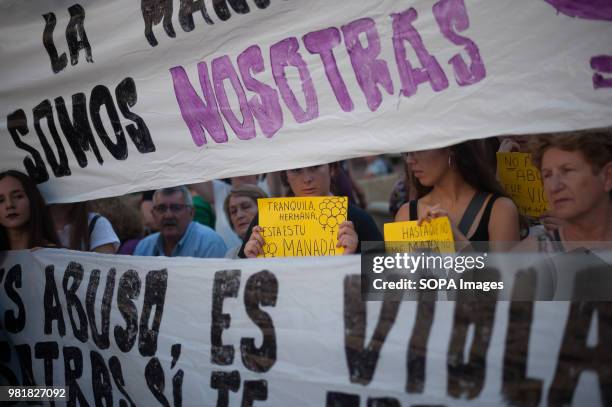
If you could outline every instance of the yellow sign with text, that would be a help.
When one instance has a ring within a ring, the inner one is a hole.
[[[532,163],[531,158],[531,154],[525,153],[509,152],[511,153],[497,153],[497,170],[499,179],[504,189],[509,195],[518,207],[521,214],[531,217],[540,217],[548,208],[548,204],[545,196],[539,170]]]
[[[416,221],[397,222],[384,224],[384,238],[386,251],[391,252],[420,252],[443,253],[455,253],[455,248],[451,225],[448,217],[434,218],[431,222],[423,222],[419,227]]]
[[[347,197],[320,197],[280,198],[258,199],[259,219],[259,226],[263,228],[262,236],[265,242],[263,249],[265,254],[259,257],[290,257],[342,255],[345,249],[336,247],[338,241],[337,237],[339,225],[347,219],[348,202]]]

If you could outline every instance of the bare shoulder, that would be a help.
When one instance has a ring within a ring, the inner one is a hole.
[[[493,214],[501,216],[518,216],[518,209],[516,205],[510,198],[506,197],[499,197],[494,203],[492,208]]]
[[[406,221],[410,220],[409,211],[409,202],[406,202],[401,206],[396,214],[395,218],[395,222]]]

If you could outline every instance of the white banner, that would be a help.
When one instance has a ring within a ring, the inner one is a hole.
[[[472,0],[359,1],[348,4],[323,0],[296,1],[262,0],[200,1],[144,0],[80,1],[3,1],[0,5],[0,65],[0,167],[30,170],[49,202],[78,201],[179,184],[312,165],[360,155],[440,147],[468,139],[507,133],[517,134],[612,125],[610,105],[612,94],[612,15],[610,2]]]
[[[114,256],[46,249],[34,252],[7,252],[0,265],[0,322],[0,384],[68,386],[68,405],[94,405],[239,406],[397,406],[431,405],[464,406],[521,405],[564,405],[595,406],[612,404],[611,303],[601,302],[417,302],[362,302],[360,288],[360,257],[224,260]],[[525,256],[508,256],[506,264],[518,265]],[[511,284],[515,273],[504,269],[499,273]]]

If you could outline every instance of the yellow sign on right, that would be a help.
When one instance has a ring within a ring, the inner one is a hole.
[[[545,196],[539,170],[532,163],[531,158],[531,154],[514,152],[504,153],[497,152],[497,171],[500,182],[505,190],[517,205],[521,214],[530,217],[540,217],[548,208],[548,203]]]

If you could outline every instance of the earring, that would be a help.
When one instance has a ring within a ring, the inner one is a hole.
[[[453,168],[452,167],[451,155],[449,153],[448,160],[448,164],[449,168]]]

